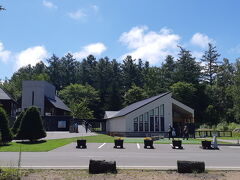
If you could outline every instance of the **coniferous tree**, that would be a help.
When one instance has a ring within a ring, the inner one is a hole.
[[[213,46],[210,42],[208,45],[208,50],[206,51],[205,52],[201,60],[203,60],[202,61],[204,65],[203,71],[204,70],[203,76],[203,80],[208,83],[212,86],[216,76],[218,69],[218,62],[217,60],[220,55],[220,53],[219,55],[216,49],[216,46]]]
[[[233,103],[232,91],[234,82],[234,70],[235,72],[234,66],[230,63],[228,59],[224,58],[223,61],[223,62],[220,66],[219,64],[218,71],[216,77],[216,83],[215,83],[218,90],[214,93],[217,93],[217,96],[219,100],[216,102],[219,102],[218,105],[220,107],[221,121],[225,121],[229,122],[233,121],[234,118]]]
[[[127,56],[123,61],[122,67],[123,77],[124,87],[125,91],[126,91],[131,88],[131,87],[134,83],[136,86],[140,86],[141,84],[140,74],[141,74],[139,66],[134,62],[137,61],[130,56]]]
[[[41,118],[39,110],[38,111],[37,107],[29,107],[24,114],[22,120],[19,130],[16,136],[18,140],[19,139],[27,139],[31,141],[31,142],[46,137],[46,133],[43,127],[42,118]]]
[[[25,112],[23,110],[17,117],[17,118],[14,123],[12,129],[11,129],[14,136],[16,135],[20,127],[22,120],[23,117]]]
[[[63,88],[62,79],[64,68],[63,68],[60,58],[58,57],[54,54],[48,59],[47,60],[48,64],[49,63],[48,69],[48,73],[50,78],[50,80],[52,83],[56,88],[56,90],[59,90]]]
[[[154,96],[167,91],[164,86],[164,80],[162,73],[162,69],[155,67],[149,67],[147,71],[145,71],[144,76],[144,89],[148,96]]]
[[[88,84],[92,86],[93,87],[95,87],[96,77],[96,67],[97,63],[96,59],[93,55],[89,55],[87,58],[82,60],[79,70],[80,82],[80,84],[84,84],[82,85]]]
[[[0,143],[3,144],[5,144],[12,141],[12,136],[11,132],[9,128],[8,122],[7,115],[4,109],[0,107],[0,129],[1,139]]]
[[[233,105],[233,108],[235,120],[236,122],[240,123],[240,59],[237,59],[236,65],[234,66],[236,66],[236,70],[234,78],[234,84],[232,88]]]
[[[175,65],[174,57],[170,55],[169,54],[166,58],[164,63],[163,63],[161,68],[162,70],[164,81],[164,85],[167,89],[168,88],[174,83],[174,79]]]
[[[194,57],[193,58],[191,52],[181,47],[180,46],[180,50],[179,57],[176,63],[176,70],[174,73],[175,82],[181,81],[184,82],[194,84],[198,84],[200,79],[201,73],[201,68],[199,64],[200,63],[197,63]]]
[[[107,98],[106,99],[106,104],[109,106],[105,108],[107,109],[105,110],[118,110],[122,108],[123,100],[122,93],[123,95],[123,86],[122,71],[120,67],[120,63],[118,63],[114,58],[111,62],[111,74],[109,78],[111,78],[109,93]]]
[[[71,84],[75,84],[77,81],[77,75],[78,63],[71,53],[67,53],[64,57],[61,58],[61,62],[63,67],[64,67],[64,71],[62,73],[62,87],[65,87]]]

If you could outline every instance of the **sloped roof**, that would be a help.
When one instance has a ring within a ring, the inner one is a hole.
[[[156,96],[146,99],[145,99],[141,101],[139,101],[128,106],[124,108],[119,111],[115,115],[111,117],[106,117],[109,118],[113,118],[117,117],[124,116],[142,107],[160,98],[170,93],[171,92],[167,92],[167,93],[160,94]]]
[[[0,88],[0,100],[10,100],[14,101],[11,97],[11,96],[7,94],[4,90]]]
[[[115,116],[119,111],[106,111],[105,114],[105,118],[111,118]]]
[[[46,97],[53,106],[60,109],[68,111],[70,111],[70,110],[63,102],[59,97],[55,96],[55,99],[52,99],[48,97]]]

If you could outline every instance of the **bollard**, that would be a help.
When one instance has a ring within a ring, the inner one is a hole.
[[[213,149],[219,149],[218,146],[217,139],[215,135],[214,135],[213,139],[212,144]]]

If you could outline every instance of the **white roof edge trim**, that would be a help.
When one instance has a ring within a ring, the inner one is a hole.
[[[176,100],[172,98],[172,103],[176,105],[189,112],[193,114],[194,116],[194,109],[193,109],[188,106],[184,104],[179,101]]]
[[[119,111],[105,111],[104,119],[109,119],[114,117]]]

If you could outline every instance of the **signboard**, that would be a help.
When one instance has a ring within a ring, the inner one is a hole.
[[[66,128],[66,121],[58,121],[58,128]]]

